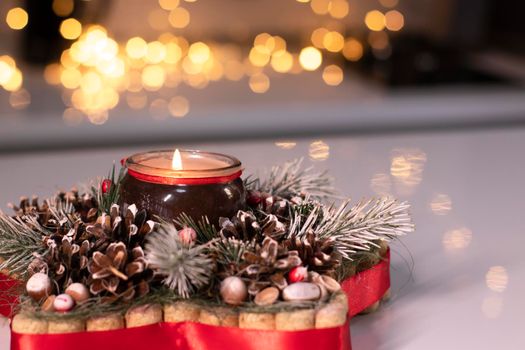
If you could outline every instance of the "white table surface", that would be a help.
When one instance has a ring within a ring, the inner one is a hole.
[[[394,349],[412,350],[453,349],[525,349],[525,337],[521,336],[525,319],[525,260],[523,256],[525,241],[525,159],[523,155],[525,144],[525,128],[469,132],[321,138],[329,147],[329,159],[312,161],[317,167],[330,169],[343,193],[352,194],[355,199],[382,191],[410,201],[417,231],[393,246],[392,273],[392,300],[377,313],[353,319],[351,323],[352,341],[355,350]],[[19,195],[49,195],[57,189],[107,173],[113,162],[139,149],[97,149],[71,152],[0,155],[0,208],[6,209],[5,202],[17,200]],[[308,164],[310,143],[318,139],[296,140],[296,147],[285,151],[274,144],[276,140],[236,143],[188,145],[192,147],[229,153],[238,156],[249,171],[300,156],[306,157]],[[7,323],[0,323],[0,349],[7,349],[9,340]],[[317,157],[326,156],[326,148],[318,147]]]

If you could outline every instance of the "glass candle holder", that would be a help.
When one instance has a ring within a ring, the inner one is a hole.
[[[217,226],[220,217],[231,217],[245,207],[245,191],[241,177],[242,165],[238,159],[223,154],[193,150],[162,150],[135,154],[125,160],[124,165],[128,170],[121,184],[120,195],[121,204],[134,204],[140,209],[146,209],[150,215],[157,215],[166,219],[177,219],[181,213],[185,213],[197,221],[206,215],[211,222]]]

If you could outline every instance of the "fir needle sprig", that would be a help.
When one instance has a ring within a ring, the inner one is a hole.
[[[126,173],[126,169],[122,167],[119,171],[117,176],[116,168],[115,164],[114,164],[107,178],[111,181],[111,185],[107,193],[104,193],[102,189],[102,184],[105,179],[99,179],[96,183],[96,185],[91,187],[91,192],[93,196],[96,200],[98,204],[99,214],[105,213],[109,214],[112,204],[118,203],[120,192],[121,183]]]
[[[150,234],[145,246],[146,255],[146,259],[150,265],[159,275],[164,276],[164,283],[178,295],[183,298],[188,298],[197,290],[209,284],[211,273],[213,266],[212,260],[207,253],[209,246],[205,245],[186,244],[181,241],[174,225],[164,222],[157,232]]]
[[[406,234],[415,230],[408,211],[410,207],[408,203],[389,198],[382,198],[375,200],[362,201],[349,208],[349,199],[338,207],[332,206],[326,206],[320,203],[315,204],[309,211],[309,215],[302,215],[301,206],[296,207],[292,214],[288,236],[302,238],[309,232],[313,232],[317,237],[332,239],[335,247],[342,256],[346,259],[352,260],[352,255],[360,251],[369,250],[373,247],[379,247],[376,241],[390,241],[395,238]]]
[[[266,179],[262,179],[253,175],[248,177],[245,181],[245,185],[248,190],[256,190],[285,198],[289,198],[296,195],[307,194],[316,199],[332,197],[336,194],[333,184],[333,178],[328,175],[327,171],[321,172],[316,172],[313,167],[303,168],[303,158],[299,158],[277,166],[272,167]]]
[[[38,223],[36,218],[30,216],[24,217],[10,217],[0,212],[0,260],[3,260],[0,264],[0,270],[6,269],[12,274],[16,274],[25,277],[28,271],[28,267],[36,255],[43,256],[47,254],[48,248],[43,245],[43,237],[50,233]]]

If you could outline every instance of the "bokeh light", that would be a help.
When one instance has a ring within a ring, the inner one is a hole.
[[[77,20],[73,18],[70,18],[63,21],[62,22],[59,29],[60,33],[65,39],[72,40],[76,39],[81,35],[82,31],[82,27],[81,23]]]
[[[311,46],[302,49],[299,56],[299,61],[302,67],[303,68],[308,71],[313,71],[319,68],[322,63],[322,55],[320,51],[316,48]]]
[[[390,10],[392,11],[388,11],[385,15],[385,25],[388,30],[393,31],[398,31],[402,29],[404,25],[404,17],[401,12],[400,12],[396,10]]]
[[[20,30],[24,28],[27,24],[28,22],[28,14],[24,9],[19,7],[17,7],[10,9],[7,13],[6,18],[6,22],[10,28],[16,30]]]
[[[262,73],[257,73],[253,75],[252,75],[249,80],[249,85],[251,90],[256,93],[263,93],[267,92],[270,87],[270,80],[266,74]]]
[[[168,19],[170,24],[175,28],[185,28],[190,22],[190,13],[185,9],[181,7],[176,8],[170,12]]]
[[[368,28],[373,31],[380,31],[384,29],[386,24],[385,21],[385,17],[383,13],[377,10],[373,10],[369,12],[368,12],[365,17],[365,23]]]
[[[318,140],[311,142],[309,148],[309,156],[311,160],[316,161],[323,161],[329,158],[330,152],[330,148],[328,144],[321,140]]]
[[[177,118],[181,118],[187,115],[190,107],[189,102],[185,97],[181,96],[175,96],[170,99],[168,107],[169,111],[169,112],[172,116]]]
[[[344,46],[345,42],[343,35],[336,31],[331,31],[326,34],[323,39],[323,45],[325,49],[331,52],[338,52],[342,50]]]
[[[73,12],[74,8],[74,0],[53,0],[52,4],[52,8],[55,14],[60,17],[66,17],[70,15]]]
[[[322,75],[323,80],[327,85],[334,86],[340,85],[344,78],[343,71],[339,66],[335,65],[329,65],[324,68]]]
[[[363,55],[363,46],[358,40],[353,38],[349,38],[345,43],[344,47],[343,48],[343,54],[346,59],[353,62],[358,61]]]

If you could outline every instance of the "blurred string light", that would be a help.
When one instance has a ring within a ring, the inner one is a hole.
[[[362,36],[347,36],[343,29],[344,25],[340,20],[352,14],[348,0],[296,0],[300,3],[306,3],[316,15],[331,17],[324,25],[317,28],[310,34],[310,42],[292,51],[283,37],[268,33],[261,33],[254,36],[253,45],[247,50],[236,44],[220,44],[202,41],[190,42],[182,36],[169,32],[170,28],[184,29],[191,23],[191,15],[186,4],[195,1],[173,0],[158,0],[158,7],[145,16],[150,26],[160,33],[155,40],[146,40],[138,35],[122,43],[117,42],[109,36],[106,29],[99,25],[84,26],[75,18],[65,18],[60,26],[60,33],[66,40],[73,40],[72,46],[64,51],[59,63],[49,64],[43,72],[47,84],[62,85],[67,91],[63,96],[65,103],[85,116],[93,123],[100,124],[108,120],[108,111],[116,107],[122,101],[134,110],[148,108],[156,118],[163,119],[170,115],[178,118],[186,116],[190,109],[189,101],[181,95],[167,100],[154,95],[167,96],[163,89],[172,89],[184,84],[196,89],[203,89],[212,82],[222,80],[239,81],[246,77],[250,91],[259,94],[266,93],[271,87],[269,70],[279,73],[295,74],[320,70],[323,81],[330,86],[339,86],[344,80],[342,59],[353,62],[359,61],[370,46],[374,55],[384,55],[390,44],[389,33],[401,30],[405,24],[403,14],[396,9],[397,0],[379,0],[384,9],[374,9],[365,14],[364,21],[369,33]],[[73,13],[75,4],[73,0],[53,0],[53,10],[58,16],[67,17]],[[12,28],[23,28],[27,23],[27,12],[17,7],[12,14]],[[396,166],[403,166],[403,159],[399,158],[394,163],[392,177],[397,180],[404,179],[402,173],[396,173]],[[406,178],[403,182],[419,181],[417,171]],[[79,119],[69,111],[64,118],[70,122]],[[0,64],[0,69],[11,72],[13,69]]]

